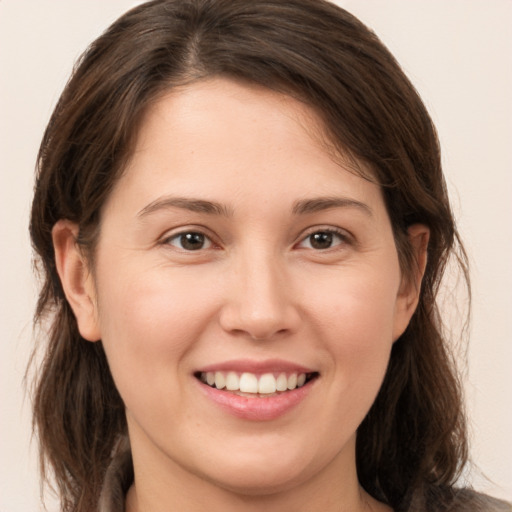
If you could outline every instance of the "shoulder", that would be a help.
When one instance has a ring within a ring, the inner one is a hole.
[[[512,512],[512,504],[498,499],[491,496],[476,492],[469,489],[460,489],[456,491],[454,500],[451,507],[447,508],[445,512]]]
[[[467,488],[460,488],[458,489],[450,488],[445,490],[435,489],[420,495],[416,494],[411,501],[408,507],[404,509],[408,512],[512,512],[512,504],[481,493],[479,493]]]
[[[465,491],[464,494],[466,495],[464,499],[466,506],[454,509],[454,512],[463,512],[467,511],[484,512],[512,512],[512,504],[495,498],[490,496],[472,491]]]

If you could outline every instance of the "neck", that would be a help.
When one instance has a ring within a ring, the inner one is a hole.
[[[181,510],[185,511],[208,510],[212,512],[222,511],[231,512],[259,512],[263,510],[271,512],[286,510],[293,510],[299,512],[311,512],[311,510],[321,510],[325,512],[393,512],[390,508],[372,498],[364,490],[360,489],[358,498],[354,504],[348,504],[349,500],[345,497],[337,501],[327,497],[310,499],[305,502],[298,503],[297,497],[290,499],[279,497],[251,498],[239,496],[231,496],[226,500],[219,500],[214,504],[198,503],[198,500],[187,502]],[[140,512],[166,510],[178,510],[177,505],[170,505],[166,502],[165,507],[159,506],[154,497],[144,496],[138,496],[137,487],[133,484],[127,495],[125,512]],[[172,501],[181,501],[177,499]]]
[[[280,495],[264,496],[247,496],[232,494],[216,499],[214,503],[206,503],[207,500],[190,497],[189,501],[183,502],[182,498],[175,495],[162,506],[160,499],[154,495],[150,496],[143,492],[139,495],[135,483],[130,489],[127,496],[125,512],[139,512],[167,510],[179,510],[185,512],[201,510],[207,510],[211,512],[259,512],[263,510],[270,512],[281,512],[285,510],[293,510],[299,512],[311,512],[311,510],[321,510],[325,512],[392,512],[391,509],[376,501],[360,488],[356,499],[351,499],[346,496],[341,497],[327,496],[307,496],[305,500],[301,501],[299,495],[303,497],[303,493],[295,493],[291,496]]]
[[[326,512],[390,512],[391,510],[373,499],[359,486],[355,465],[355,437],[337,457],[311,477],[281,484],[273,489],[253,487],[249,488],[228,488],[221,480],[215,481],[193,473],[186,468],[178,464],[161,452],[150,453],[147,448],[138,450],[139,443],[132,443],[135,481],[128,494],[126,502],[126,512],[162,512],[170,510],[178,510],[185,512],[204,510],[211,512],[279,512],[285,510],[294,510],[294,512],[308,512],[319,510]]]

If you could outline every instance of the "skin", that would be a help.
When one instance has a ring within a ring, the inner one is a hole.
[[[83,337],[92,342],[102,339],[114,379],[125,403],[136,480],[128,495],[127,510],[238,511],[293,511],[390,510],[365,494],[358,485],[355,463],[355,433],[375,398],[383,379],[392,345],[406,327],[416,307],[429,229],[414,225],[408,232],[420,266],[412,283],[401,275],[390,223],[379,187],[345,169],[341,158],[333,158],[315,134],[322,133],[320,120],[309,107],[276,92],[217,78],[176,89],[155,103],[144,118],[131,162],[103,208],[94,271],[73,242],[78,227],[63,219],[53,230],[58,271]],[[203,395],[194,373],[202,367],[235,359],[263,360],[278,358],[319,372],[303,402],[271,421],[252,421],[231,415]],[[219,204],[221,212],[201,212],[168,202],[178,197],[198,199]],[[343,199],[340,204],[297,213],[297,203],[325,197]],[[197,250],[182,248],[179,232],[199,232],[206,235],[204,245]],[[311,234],[335,229],[330,248],[313,247]]]

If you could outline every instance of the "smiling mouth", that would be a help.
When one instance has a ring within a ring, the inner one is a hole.
[[[283,394],[303,386],[319,376],[318,372],[302,373],[287,373],[283,372],[279,373],[264,373],[260,375],[248,372],[222,371],[210,372],[196,372],[195,377],[205,384],[212,388],[228,392],[242,396],[264,398]]]

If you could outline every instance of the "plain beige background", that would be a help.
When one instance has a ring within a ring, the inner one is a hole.
[[[467,476],[479,489],[512,501],[512,98],[512,0],[339,0],[339,4],[355,14],[374,29],[395,55],[422,95],[437,126],[442,143],[444,164],[454,209],[471,258],[474,295],[472,328],[467,364],[461,357],[461,364],[467,366],[467,400],[472,429],[472,458],[481,471],[471,470]],[[30,445],[30,406],[23,389],[23,375],[32,344],[31,319],[37,288],[31,273],[31,254],[27,230],[35,156],[46,122],[78,55],[114,18],[138,2],[131,0],[0,0],[0,251],[0,324],[2,331],[0,350],[0,512],[40,511],[35,442]],[[457,324],[457,311],[446,307],[451,319]],[[50,501],[50,512],[57,509]]]

